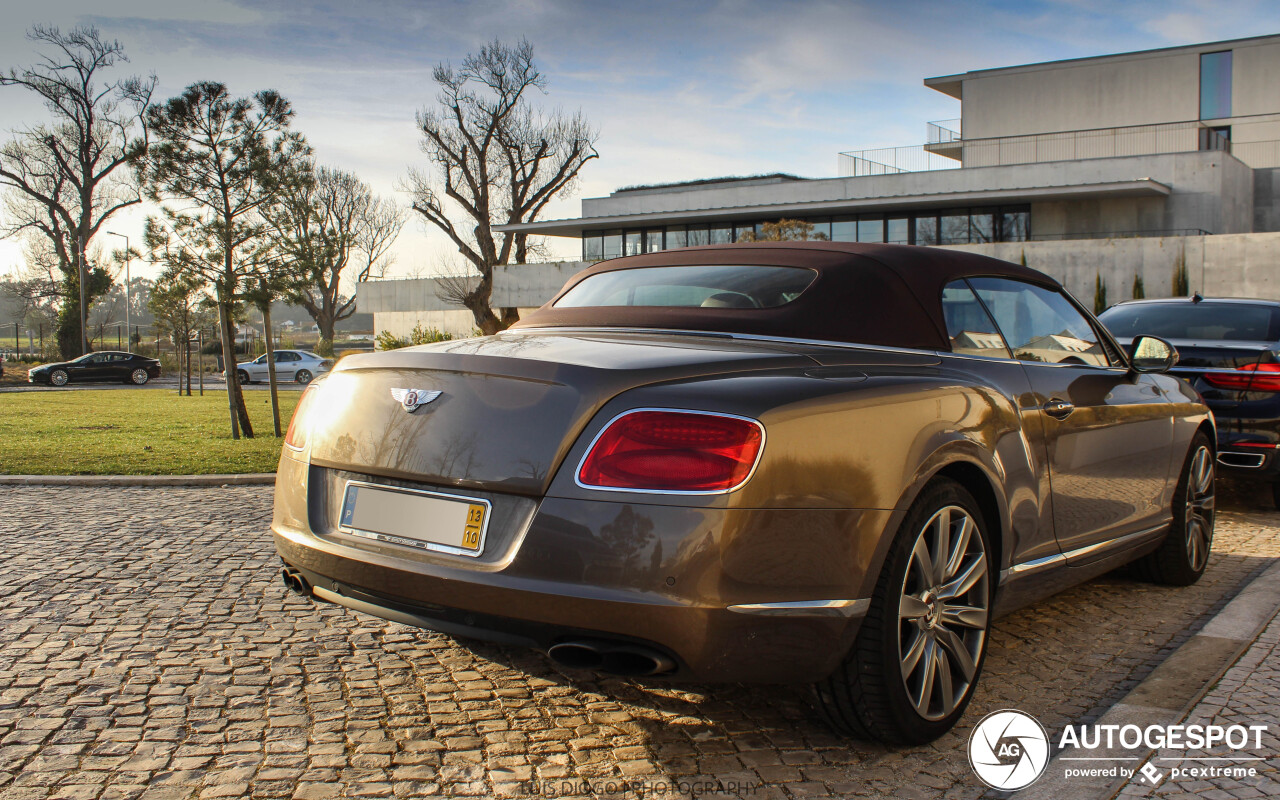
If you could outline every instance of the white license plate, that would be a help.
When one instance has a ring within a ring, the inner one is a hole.
[[[482,552],[491,509],[488,500],[351,481],[346,485],[341,512],[339,530],[352,535],[426,549],[477,557]]]

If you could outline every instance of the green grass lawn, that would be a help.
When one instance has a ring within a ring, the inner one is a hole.
[[[246,392],[246,401],[257,439],[231,439],[226,392],[206,390],[205,396],[179,396],[171,389],[120,389],[0,393],[0,474],[126,474],[141,475],[275,472],[282,441],[273,436],[269,392]],[[282,429],[286,426],[301,393],[280,392]]]

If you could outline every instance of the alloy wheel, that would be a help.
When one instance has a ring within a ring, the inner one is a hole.
[[[134,384],[141,385],[147,383],[149,376],[145,369],[137,368],[131,374],[131,379]]]
[[[922,718],[937,721],[953,713],[967,695],[975,679],[988,628],[990,599],[988,565],[985,543],[973,516],[962,507],[951,505],[939,509],[921,528],[910,554],[899,603],[899,655],[901,676],[910,702]]]
[[[1187,559],[1192,571],[1198,572],[1204,568],[1210,551],[1214,527],[1215,499],[1214,465],[1212,455],[1208,447],[1202,445],[1193,456],[1187,478],[1186,505],[1184,516]]]
[[[54,386],[63,386],[68,382],[69,378],[68,374],[62,370],[57,370],[52,373],[50,380]]]

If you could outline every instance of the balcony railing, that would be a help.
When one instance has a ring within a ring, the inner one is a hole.
[[[1199,122],[1171,123],[980,139],[965,139],[940,123],[929,123],[929,143],[915,146],[852,151],[839,154],[839,176],[854,177],[946,169],[1023,164],[1043,162],[1214,150],[1232,152],[1232,142]]]
[[[927,139],[927,144],[944,144],[961,140],[961,118],[946,120],[941,120],[926,123]]]

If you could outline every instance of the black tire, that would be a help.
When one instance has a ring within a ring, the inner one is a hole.
[[[1152,582],[1174,586],[1185,586],[1195,583],[1204,572],[1210,555],[1215,517],[1214,454],[1211,439],[1201,431],[1194,437],[1174,492],[1172,508],[1173,519],[1168,533],[1160,548],[1139,560],[1138,568],[1141,575]]]
[[[990,613],[994,584],[989,556],[992,552],[986,523],[974,498],[963,486],[942,477],[930,483],[915,501],[897,532],[854,645],[834,673],[814,686],[816,705],[829,724],[840,733],[895,744],[922,744],[933,740],[950,730],[964,713],[981,674],[990,627]],[[913,557],[919,543],[939,528],[947,528],[950,545],[939,547],[949,553],[959,548],[959,556],[948,557],[941,567],[944,577],[931,588],[917,591],[923,563]],[[948,604],[936,588],[962,586],[962,581],[976,573],[977,577]],[[939,609],[960,607],[979,612],[958,625],[959,616],[948,617]],[[957,508],[973,523],[966,535],[956,535]],[[909,595],[930,611],[908,618]],[[962,665],[954,647],[963,646],[967,661]],[[922,639],[925,643],[913,662],[908,660]],[[907,683],[916,683],[918,699],[912,697]]]
[[[60,369],[55,369],[50,374],[50,381],[51,385],[60,387],[66,385],[69,381],[69,374],[66,370]]]
[[[252,383],[249,376],[247,372],[243,370],[237,370],[237,378],[239,385],[247,385]]]
[[[149,381],[150,377],[147,371],[141,368],[135,368],[130,375],[130,382],[139,386],[144,385]]]
[[[1271,494],[1273,502],[1277,509],[1280,509],[1280,482],[1275,482],[1270,484]]]
[[[307,370],[303,369],[297,371],[295,375],[295,380],[298,384],[305,385],[309,384],[313,379],[313,375]]]

